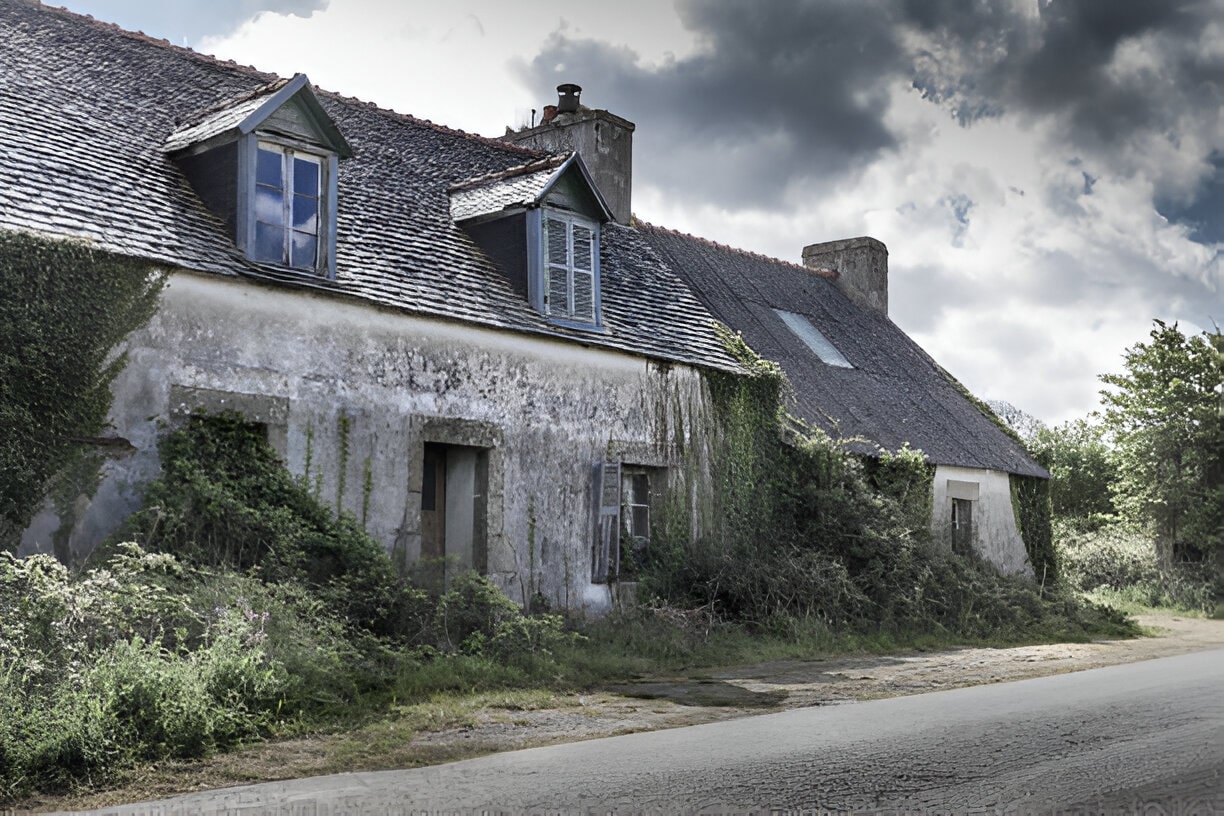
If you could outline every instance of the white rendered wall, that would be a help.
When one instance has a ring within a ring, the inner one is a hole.
[[[1016,521],[1011,496],[1009,475],[1005,472],[938,465],[934,479],[933,532],[937,541],[951,542],[950,526],[952,502],[948,487],[949,481],[976,484],[978,488],[978,498],[974,501],[973,516],[975,539],[972,545],[983,558],[999,567],[1005,573],[1032,576],[1033,572]]]
[[[293,473],[304,476],[323,501],[351,512],[390,551],[411,564],[420,554],[421,455],[425,441],[489,448],[487,573],[515,599],[540,590],[559,607],[603,611],[611,603],[607,586],[591,584],[591,464],[612,455],[630,463],[659,466],[674,463],[677,423],[684,438],[705,411],[705,391],[698,372],[682,365],[660,365],[632,355],[379,309],[330,296],[207,275],[175,273],[168,284],[158,315],[128,341],[129,364],[114,384],[113,433],[131,442],[136,452],[106,462],[98,489],[78,497],[69,518],[45,511],[23,536],[22,552],[68,550],[79,561],[125,516],[140,506],[140,487],[159,472],[155,441],[192,407],[172,404],[171,394],[214,394],[209,408],[232,407],[269,425],[270,439]]]

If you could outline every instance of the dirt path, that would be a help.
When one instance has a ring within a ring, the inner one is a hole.
[[[140,801],[203,789],[356,770],[379,770],[433,764],[507,750],[717,721],[761,713],[903,695],[1068,672],[1224,647],[1224,621],[1161,615],[1140,616],[1138,621],[1158,635],[1134,640],[1030,646],[998,649],[972,648],[889,657],[865,656],[783,661],[705,673],[700,676],[633,683],[590,694],[556,695],[547,707],[530,710],[492,705],[466,712],[458,725],[440,718],[440,727],[408,737],[392,723],[379,724],[356,734],[315,736],[258,745],[244,751],[194,763],[172,763],[139,770],[120,790],[80,797],[25,802],[26,808],[57,810],[95,808],[123,802]]]
[[[699,679],[655,680],[609,687],[606,693],[575,697],[578,706],[516,713],[511,724],[496,712],[489,712],[475,725],[418,736],[418,744],[436,746],[482,742],[501,750],[695,724],[787,709],[837,704],[1057,674],[1224,647],[1224,621],[1148,614],[1136,619],[1158,636],[1130,640],[1029,646],[1006,648],[971,648],[896,656],[860,656],[810,660],[786,660],[702,674]]]

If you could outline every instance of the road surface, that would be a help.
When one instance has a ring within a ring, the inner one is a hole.
[[[122,816],[212,813],[351,814],[444,812],[619,813],[822,811],[1216,813],[1224,813],[1224,649],[1070,674],[862,703],[813,708],[685,728],[525,750],[423,769],[336,775],[212,791],[158,802],[107,808],[94,812]]]

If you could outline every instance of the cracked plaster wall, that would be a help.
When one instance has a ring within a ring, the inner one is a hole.
[[[61,519],[48,509],[25,532],[22,552],[48,551],[60,525],[72,525],[68,544],[78,562],[140,502],[140,487],[158,473],[156,438],[193,410],[231,408],[268,426],[270,440],[294,474],[303,475],[324,502],[352,512],[393,555],[411,565],[420,553],[421,460],[425,442],[471,445],[489,450],[487,572],[511,597],[521,600],[536,589],[560,607],[602,612],[612,603],[608,586],[591,584],[591,464],[610,455],[641,465],[673,466],[693,427],[706,415],[705,391],[697,371],[680,365],[660,365],[627,354],[390,312],[333,298],[217,277],[180,273],[173,275],[156,318],[128,341],[129,364],[114,384],[113,432],[133,443],[134,453],[107,461],[94,495],[79,497],[74,518]]]

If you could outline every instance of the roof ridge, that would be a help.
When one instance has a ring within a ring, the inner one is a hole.
[[[809,273],[818,273],[819,271],[810,267],[790,261],[761,253],[721,243],[710,239],[643,221],[635,217],[635,226],[640,229],[644,229],[666,233],[691,240],[725,251],[731,252],[739,255],[780,264],[790,268]]]
[[[132,31],[117,24],[100,20],[89,14],[78,13],[67,8],[40,3],[39,8],[48,12],[87,23],[96,28],[171,51],[181,56],[262,80],[265,86],[281,81],[292,81],[278,74],[264,71],[250,65],[243,65],[232,60],[226,60],[139,31]],[[318,94],[348,103],[361,105],[385,115],[435,130],[442,133],[459,136],[468,140],[499,148],[511,153],[541,156],[544,152],[438,124],[429,120],[383,107],[375,103],[320,88],[312,82],[311,86]],[[248,97],[218,101],[217,105],[236,104]],[[258,94],[262,89],[252,89],[251,95]]]

